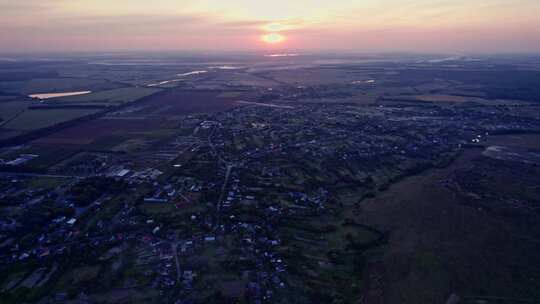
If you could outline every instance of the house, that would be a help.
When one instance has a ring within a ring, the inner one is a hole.
[[[146,198],[144,198],[144,202],[147,203],[167,203],[168,201],[168,199],[164,198],[148,197]]]
[[[66,222],[68,225],[74,225],[76,223],[77,219],[73,218],[72,218]]]

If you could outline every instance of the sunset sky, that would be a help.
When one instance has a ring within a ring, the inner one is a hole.
[[[309,50],[336,50],[365,52],[384,51],[440,52],[540,52],[540,1],[536,0],[371,0],[274,0],[270,1],[238,0],[0,0],[0,52],[45,51],[184,50],[211,50],[244,51],[274,49]]]

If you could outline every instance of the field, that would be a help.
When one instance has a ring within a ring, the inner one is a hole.
[[[17,98],[17,96],[11,95],[0,95],[0,102],[5,101],[9,101]]]
[[[47,110],[28,110],[3,126],[6,129],[25,131],[29,131],[48,127],[85,116],[97,113],[100,110],[90,109],[49,109]]]
[[[34,142],[45,144],[84,145],[99,141],[103,144],[103,140],[108,138],[110,139],[114,137],[119,139],[110,144],[114,146],[122,142],[123,140],[133,136],[138,138],[143,133],[159,128],[161,122],[154,119],[143,120],[137,119],[108,119],[104,118],[85,122],[72,127],[67,128],[45,137],[39,139]]]
[[[131,88],[121,88],[110,90],[95,92],[86,95],[72,96],[52,99],[48,102],[52,104],[94,104],[115,105],[132,102],[160,91],[159,89],[139,87]]]
[[[520,100],[494,99],[482,98],[484,97],[469,96],[446,94],[425,94],[421,95],[405,95],[385,96],[383,100],[386,102],[407,103],[428,103],[451,104],[460,104],[473,103],[483,105],[524,105],[530,103],[526,101]]]
[[[227,110],[238,105],[232,101],[237,99],[241,99],[241,96],[233,95],[235,98],[229,97],[221,92],[203,91],[189,91],[173,90],[148,99],[144,103],[149,106],[144,111],[145,113],[159,115],[186,115],[194,113],[210,113]]]
[[[12,138],[21,134],[23,133],[21,131],[17,131],[11,130],[0,129],[0,140],[2,140]]]
[[[37,78],[27,81],[10,81],[0,82],[0,90],[9,93],[21,95],[27,95],[35,93],[46,93],[72,91],[84,91],[88,90],[92,91],[108,89],[119,87],[120,86],[103,79],[66,78]]]
[[[79,126],[74,126],[38,140],[39,143],[56,144],[88,144],[107,135],[119,134],[126,139],[133,135],[142,136],[153,133],[159,135],[159,129],[169,129],[176,126],[160,118],[165,116],[172,119],[179,115],[221,111],[238,105],[231,100],[242,97],[242,93],[236,92],[214,92],[174,91],[148,98],[139,110],[132,113],[118,115],[90,122],[86,122]],[[25,132],[48,127],[85,116],[97,113],[99,109],[69,108],[41,109],[27,109],[28,106],[34,104],[30,101],[2,102],[3,110],[0,115],[3,131],[1,136],[5,138],[19,134],[12,131],[21,131]],[[98,104],[102,103],[115,105],[126,102],[131,102],[151,95],[159,91],[159,89],[145,88],[123,88],[83,95],[52,99],[46,103],[78,104]]]
[[[260,73],[261,76],[275,81],[281,83],[286,83],[292,85],[311,86],[315,85],[342,84],[350,84],[356,81],[365,81],[373,79],[364,72],[362,73],[353,73],[350,69],[330,68],[318,68],[294,69],[284,69],[272,71],[268,71]]]
[[[28,107],[30,105],[34,102],[30,101],[11,101],[9,102],[4,102],[0,103],[0,106],[2,110],[0,112],[0,125],[9,120],[13,118],[17,115],[25,111]]]
[[[401,71],[397,74],[389,77],[388,81],[395,81],[395,84],[401,87],[406,86],[414,86],[432,82],[434,80],[445,80],[453,83],[454,89],[460,88],[464,92],[472,91],[475,96],[480,92],[486,97],[490,99],[516,99],[537,102],[540,97],[540,72],[533,70],[515,70],[509,69],[472,71],[468,70],[424,69],[407,69]]]
[[[485,101],[485,99],[481,98],[474,97],[470,97],[451,95],[444,95],[440,94],[440,95],[433,94],[431,95],[420,95],[414,96],[415,99],[423,101],[443,102],[456,103],[461,103],[470,101],[477,102],[481,101]]]
[[[9,81],[0,83],[0,93],[10,92],[21,95],[18,100],[0,102],[0,139],[8,139],[32,131],[53,126],[99,112],[101,109],[94,106],[105,108],[109,106],[117,106],[144,98],[160,91],[160,89],[141,87],[122,87],[107,80],[68,78],[39,78],[22,81]],[[93,93],[83,95],[54,98],[40,102],[30,100],[24,96],[31,93],[74,91],[72,90],[93,90]],[[69,139],[71,144],[89,143],[83,138],[77,136]],[[59,107],[44,108],[50,105]],[[65,105],[70,107],[60,107]]]
[[[244,88],[249,87],[270,87],[279,85],[279,83],[273,80],[262,77],[253,73],[235,72],[216,70],[211,71],[211,72],[201,75],[200,79],[193,84],[199,89],[225,89],[228,87]]]
[[[55,164],[69,157],[77,152],[72,146],[46,145],[40,144],[24,145],[19,149],[7,149],[2,152],[1,157],[14,158],[22,154],[29,154],[40,155],[36,158],[31,160],[25,164],[25,167],[41,170],[46,169]]]
[[[538,276],[532,273],[531,265],[538,265],[538,256],[532,253],[538,251],[538,242],[526,241],[539,229],[536,215],[510,207],[514,212],[503,216],[499,213],[509,208],[496,203],[497,198],[507,197],[505,185],[511,178],[514,185],[534,183],[534,171],[520,169],[514,164],[494,161],[481,156],[483,148],[465,150],[463,155],[447,168],[431,170],[423,174],[406,178],[375,197],[362,202],[360,217],[362,222],[391,231],[390,239],[383,258],[371,261],[367,268],[368,281],[365,288],[366,297],[362,303],[444,303],[451,294],[522,299],[538,299]],[[525,148],[539,148],[537,135],[525,136],[503,136],[493,138],[491,144]],[[468,175],[472,179],[474,191],[485,193],[493,197],[480,198],[485,194],[475,193],[462,193],[446,183],[454,180],[471,184],[465,179]],[[523,191],[529,191],[529,195],[534,193],[534,187],[523,187]],[[492,178],[484,179],[474,175],[485,173]],[[515,186],[510,194],[515,193]],[[489,285],[484,283],[489,278]]]

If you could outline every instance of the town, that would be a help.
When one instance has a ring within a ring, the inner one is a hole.
[[[186,73],[193,81],[178,81],[178,88],[163,81],[151,87],[165,89],[148,97],[100,112],[100,116],[67,125],[36,136],[31,132],[7,138],[0,152],[0,268],[3,273],[0,292],[3,303],[149,303],[290,303],[292,297],[296,303],[353,303],[366,289],[365,272],[371,262],[387,246],[392,230],[362,221],[363,201],[377,197],[398,181],[433,168],[444,168],[468,151],[484,149],[491,138],[514,134],[537,134],[540,130],[538,104],[521,101],[487,101],[473,96],[470,102],[455,102],[451,97],[437,96],[429,98],[430,102],[391,89],[370,103],[353,103],[349,101],[394,80],[367,78],[360,83],[318,85],[294,81],[290,84],[266,86],[274,78],[258,76],[263,84],[253,85],[218,82],[221,70],[209,79],[208,73]],[[206,101],[209,108],[221,101],[229,106],[210,111],[186,110],[184,100],[192,103]],[[445,187],[473,191],[478,189],[445,181]],[[203,85],[212,82],[216,87],[209,89]],[[44,102],[40,107],[58,107]],[[255,77],[247,72],[242,77]]]

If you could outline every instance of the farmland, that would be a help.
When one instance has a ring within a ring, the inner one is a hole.
[[[205,91],[190,91],[172,90],[164,94],[146,100],[144,104],[149,106],[143,110],[144,113],[156,115],[186,115],[194,113],[211,113],[221,111],[235,107],[237,105],[232,101],[241,98],[238,94],[228,95],[219,92]]]
[[[29,101],[11,101],[9,102],[4,102],[0,103],[2,110],[0,113],[0,125],[1,125],[12,119],[26,110],[30,105],[34,103],[35,102]]]
[[[48,93],[72,91],[84,91],[88,90],[93,91],[115,88],[121,86],[102,79],[95,79],[69,78],[38,78],[36,79],[32,79],[28,81],[12,81],[0,82],[0,91],[18,94],[24,96],[39,93]]]
[[[1,103],[0,122],[0,139],[8,139],[23,135],[27,133],[45,128],[54,127],[68,122],[104,111],[109,107],[117,107],[128,104],[157,93],[160,89],[141,87],[129,87],[104,79],[68,78],[32,78],[27,80],[0,82],[0,93],[20,95],[12,95],[15,100],[8,100]],[[53,98],[39,102],[26,96],[31,93],[60,92],[83,90],[93,90],[90,94],[77,95]]]
[[[511,298],[538,298],[538,291],[511,274],[519,272],[527,274],[528,283],[538,279],[538,275],[530,270],[531,264],[538,265],[539,257],[535,253],[539,245],[530,238],[538,233],[538,225],[531,222],[536,216],[525,207],[521,208],[509,205],[511,201],[532,202],[538,194],[538,170],[534,166],[503,160],[494,161],[482,156],[483,148],[472,148],[467,150],[450,166],[407,178],[391,186],[388,190],[362,202],[362,210],[359,216],[363,222],[394,231],[388,245],[387,254],[381,260],[375,261],[368,266],[370,280],[367,284],[365,303],[379,303],[382,294],[384,303],[434,303],[445,299],[450,292],[451,281],[455,284],[452,288],[470,290],[472,294],[482,294],[495,289],[499,295]],[[539,135],[495,136],[486,143],[516,148],[540,149]],[[484,284],[487,275],[490,279],[489,288]],[[378,285],[376,280],[384,280],[386,285]],[[431,286],[427,290],[420,286]]]
[[[28,110],[18,116],[3,126],[6,129],[22,131],[28,131],[35,130],[52,126],[75,119],[97,113],[99,110],[79,109],[48,109],[46,110]]]
[[[119,111],[115,111],[99,119],[83,122],[74,126],[71,126],[35,141],[36,143],[52,145],[80,145],[98,149],[111,149],[117,151],[122,151],[126,149],[135,149],[146,146],[150,142],[170,136],[181,122],[177,120],[182,116],[197,113],[211,113],[236,107],[239,105],[232,101],[242,95],[237,92],[227,92],[223,93],[217,92],[189,91],[172,90],[165,93],[148,97],[136,105],[131,106]],[[141,88],[145,91],[155,91],[155,89]]]
[[[113,105],[119,105],[125,103],[129,103],[150,95],[160,91],[159,89],[136,87],[134,88],[130,87],[128,88],[121,88],[91,93],[83,96],[73,96],[57,98],[50,100],[50,104],[57,105],[69,104],[90,105],[94,104]]]
[[[103,144],[103,140],[107,138],[111,139],[116,136],[119,140],[133,136],[137,137],[142,133],[151,131],[159,128],[161,122],[159,120],[121,119],[110,119],[105,118],[84,122],[75,126],[70,127],[41,138],[36,141],[37,143],[52,144],[58,144],[75,145],[80,144],[84,145],[101,142]]]

